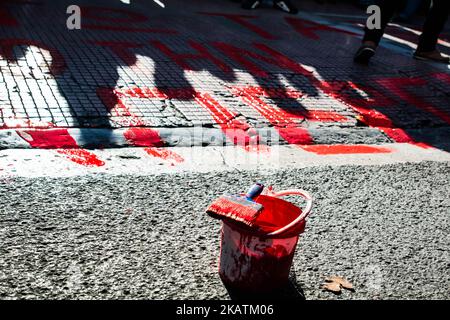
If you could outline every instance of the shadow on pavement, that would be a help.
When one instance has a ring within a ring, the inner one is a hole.
[[[301,301],[306,300],[303,290],[297,280],[294,272],[292,270],[289,276],[289,280],[284,286],[279,289],[273,291],[261,293],[249,292],[242,291],[225,285],[231,300],[238,301],[250,301],[254,300],[265,301]]]

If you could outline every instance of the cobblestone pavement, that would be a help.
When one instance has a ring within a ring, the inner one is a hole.
[[[266,8],[249,12],[230,1],[168,1],[164,10],[150,1],[133,1],[129,6],[117,1],[1,1],[0,11],[0,148],[65,148],[82,147],[212,145],[210,136],[217,132],[230,144],[247,144],[253,141],[270,144],[374,144],[402,142],[427,144],[446,150],[445,139],[450,137],[449,69],[445,66],[415,61],[408,54],[412,52],[410,46],[417,38],[417,27],[393,25],[388,29],[388,37],[369,67],[355,65],[352,61],[353,54],[360,42],[364,12],[355,10],[352,16],[302,11],[294,17]],[[66,26],[67,7],[74,3],[82,8],[82,29],[69,31]],[[449,33],[447,29],[440,40],[442,52],[450,53]],[[204,129],[200,139],[183,139],[200,127]]]

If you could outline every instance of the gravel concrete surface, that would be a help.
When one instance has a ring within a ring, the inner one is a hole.
[[[243,191],[255,178],[278,188],[301,187],[315,195],[314,211],[298,244],[291,280],[297,291],[310,299],[450,299],[449,223],[450,163],[424,162],[419,164],[405,164],[374,166],[321,167],[279,171],[271,173],[247,172],[231,172],[142,176],[119,176],[101,175],[66,178],[2,178],[0,185],[0,299],[37,298],[102,299],[226,299],[230,296],[218,277],[217,269],[220,223],[206,216],[204,209],[215,197],[227,191]],[[354,284],[355,292],[345,291],[340,295],[322,291],[320,287],[325,276],[342,275]]]

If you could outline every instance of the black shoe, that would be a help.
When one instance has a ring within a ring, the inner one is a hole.
[[[274,7],[275,7],[285,12],[292,14],[296,14],[298,13],[298,9],[288,0],[277,1],[275,0],[274,3]]]
[[[242,8],[247,9],[255,9],[260,6],[261,2],[262,1],[256,0],[243,0],[242,3]]]
[[[354,62],[367,65],[375,53],[375,48],[371,46],[366,45],[362,45],[358,50],[355,55],[354,58]]]
[[[447,56],[442,55],[438,50],[431,51],[425,52],[416,50],[413,56],[415,59],[429,61],[442,63],[446,64],[450,64],[450,58]]]

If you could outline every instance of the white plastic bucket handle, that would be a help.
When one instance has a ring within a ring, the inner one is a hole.
[[[294,220],[285,226],[279,229],[268,234],[267,236],[276,236],[287,231],[292,228],[303,220],[307,218],[310,213],[312,209],[313,199],[311,195],[307,192],[303,190],[299,189],[289,189],[291,190],[286,190],[278,192],[274,192],[270,194],[270,196],[279,197],[290,195],[298,195],[302,197],[306,200],[306,207],[303,209],[301,214]]]

